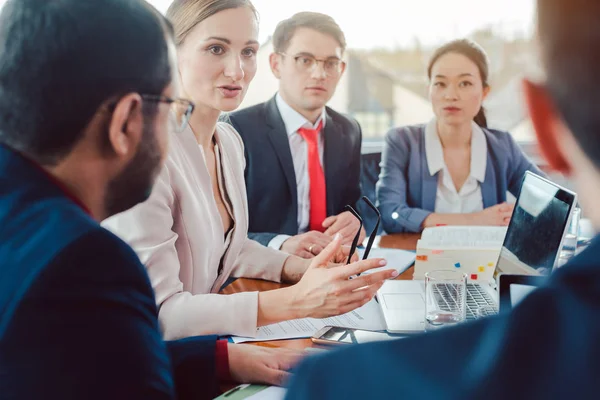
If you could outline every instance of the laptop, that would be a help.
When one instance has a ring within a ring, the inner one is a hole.
[[[570,221],[571,213],[577,203],[577,194],[535,174],[528,172],[524,176],[519,194],[496,265],[495,276],[502,274],[515,274],[541,276],[550,274],[557,261],[564,237]],[[404,281],[390,280],[384,284],[377,294],[377,299],[381,307],[387,327],[389,333],[413,333],[422,332],[425,327],[425,284],[423,280]],[[477,310],[483,306],[497,310],[499,301],[494,278],[487,282],[481,281],[467,283],[466,316],[467,320],[475,318]],[[451,290],[444,293],[438,293],[437,300],[443,303],[451,294]]]

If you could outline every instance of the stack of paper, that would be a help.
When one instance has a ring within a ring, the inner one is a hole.
[[[371,300],[370,302],[355,310],[337,317],[333,317],[321,319],[309,318],[297,319],[269,325],[258,328],[256,336],[252,338],[248,337],[234,337],[232,338],[235,343],[239,343],[253,341],[264,341],[312,337],[316,332],[326,326],[332,326],[348,328],[354,328],[374,331],[385,330],[386,326],[379,305],[375,300]]]
[[[506,227],[475,226],[471,227],[463,226],[443,226],[445,227],[426,228],[417,244],[414,279],[424,279],[426,272],[437,270],[458,270],[466,273],[469,280],[477,280],[492,281],[495,268],[507,229]]]

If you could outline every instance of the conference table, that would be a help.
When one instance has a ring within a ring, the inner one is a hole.
[[[277,283],[253,279],[239,278],[226,287],[220,292],[223,294],[231,294],[252,291],[265,291],[277,289],[288,285]],[[377,237],[373,247],[402,249],[403,250],[415,250],[420,234],[412,233],[403,233],[380,236]],[[314,344],[310,339],[291,339],[287,340],[260,342],[253,342],[254,345],[269,347],[280,347],[301,350],[310,347],[320,347]],[[414,267],[410,267],[396,279],[407,280],[412,280],[413,277]]]

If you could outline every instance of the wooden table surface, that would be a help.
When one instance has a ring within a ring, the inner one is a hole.
[[[287,285],[271,282],[253,279],[239,278],[220,292],[223,294],[231,294],[250,291],[267,291],[284,287]],[[417,242],[421,234],[407,233],[387,235],[377,238],[373,247],[388,248],[393,248],[407,250],[415,250]],[[319,347],[312,343],[311,339],[292,339],[288,340],[261,342],[255,342],[252,344],[268,347],[282,347],[301,350],[310,347]],[[403,280],[411,280],[413,276],[414,267],[411,267],[397,278]]]

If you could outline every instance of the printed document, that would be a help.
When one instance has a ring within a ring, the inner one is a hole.
[[[317,331],[326,326],[334,326],[348,328],[354,328],[374,331],[385,330],[386,326],[379,305],[374,299],[356,310],[339,316],[321,319],[309,318],[297,319],[259,327],[255,338],[244,337],[232,337],[234,343],[239,343],[253,341],[263,341],[278,340],[300,338],[307,338],[313,336]]]

